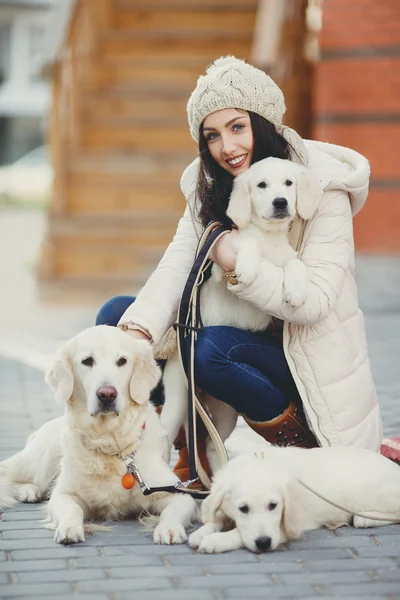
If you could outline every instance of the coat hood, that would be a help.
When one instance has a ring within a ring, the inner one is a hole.
[[[346,191],[349,195],[353,217],[361,209],[366,201],[368,193],[370,170],[369,162],[365,157],[352,149],[328,143],[313,141],[303,140],[308,152],[308,167],[320,180],[321,186],[324,191],[333,190]]]
[[[324,191],[333,190],[344,191],[349,194],[353,217],[361,209],[367,199],[370,173],[370,166],[366,158],[354,150],[344,147],[322,142],[303,140],[308,156],[308,166],[318,178]],[[197,181],[199,165],[199,158],[196,158],[185,170],[181,179],[181,188],[189,204],[193,205]]]

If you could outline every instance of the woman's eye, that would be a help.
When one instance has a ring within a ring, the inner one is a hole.
[[[261,182],[258,184],[257,183],[257,187],[263,189],[267,187],[267,184],[263,181]]]
[[[211,133],[206,135],[206,141],[209,142],[214,140],[215,138],[216,140],[217,134],[215,133]]]
[[[249,511],[249,506],[247,505],[242,505],[244,506],[240,506],[239,509],[242,513],[247,514]]]
[[[89,356],[81,361],[81,365],[82,364],[88,367],[93,367],[94,363],[94,361],[93,357]]]
[[[123,357],[119,358],[119,359],[116,364],[118,367],[122,367],[122,366],[126,365],[127,361],[128,360],[124,357]]]
[[[238,131],[242,131],[243,130],[245,126],[242,124],[237,123],[233,125],[232,130],[238,132]]]
[[[290,186],[294,183],[290,180],[288,178],[285,182],[286,187],[287,186]]]
[[[270,504],[269,502],[268,509],[268,510],[272,511],[273,510],[277,507],[277,503],[275,503],[271,502]]]

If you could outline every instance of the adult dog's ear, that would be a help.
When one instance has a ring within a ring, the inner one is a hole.
[[[317,209],[322,195],[322,190],[318,181],[314,175],[307,169],[303,167],[298,167],[296,191],[297,196],[296,200],[297,206],[297,211],[300,217],[305,220],[309,220],[313,216]]]
[[[289,483],[284,488],[283,500],[284,504],[282,513],[281,528],[282,538],[286,540],[294,540],[299,538],[304,531],[303,526],[305,514],[304,513],[304,508],[301,504],[301,502],[295,492],[293,484]]]
[[[216,513],[221,507],[224,501],[227,497],[229,492],[229,488],[225,485],[216,483],[212,486],[210,494],[206,498],[203,502],[201,507],[202,513],[202,519],[204,523],[210,523],[215,522],[216,518]]]
[[[129,386],[130,396],[132,400],[138,404],[143,404],[148,401],[152,390],[157,386],[161,376],[161,371],[154,358],[151,345],[146,340],[132,340],[133,350],[133,370]]]
[[[251,216],[251,195],[250,184],[247,172],[246,172],[234,178],[233,186],[226,214],[239,228],[245,228],[249,225]]]
[[[67,403],[70,399],[73,393],[74,387],[74,380],[70,358],[67,346],[68,346],[68,341],[60,348],[52,365],[47,371],[45,377],[45,381],[54,392],[56,401],[62,403]]]

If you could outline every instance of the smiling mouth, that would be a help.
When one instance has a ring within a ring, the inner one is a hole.
[[[248,154],[244,154],[227,161],[226,161],[230,167],[234,168],[238,168],[242,166],[245,162],[247,158]]]

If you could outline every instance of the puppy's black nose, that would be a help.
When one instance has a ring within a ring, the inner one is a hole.
[[[288,204],[287,200],[285,198],[281,197],[277,198],[275,198],[272,203],[273,207],[278,210],[283,210],[287,208]]]
[[[114,387],[109,385],[105,385],[98,389],[96,394],[99,400],[104,404],[106,404],[113,401],[117,398],[117,391]]]
[[[260,537],[255,540],[256,547],[261,551],[265,551],[269,549],[271,545],[271,538],[267,536],[263,537]]]

